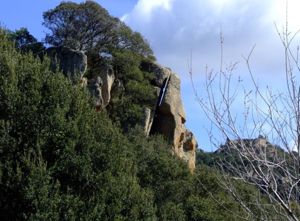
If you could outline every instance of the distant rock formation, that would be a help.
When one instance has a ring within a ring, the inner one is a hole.
[[[249,149],[250,148],[254,151],[259,151],[262,147],[263,149],[268,148],[269,150],[273,150],[274,149],[274,145],[271,144],[266,138],[262,136],[258,136],[257,138],[253,139],[239,139],[233,140],[227,139],[225,144],[220,146],[221,147],[214,152],[217,153],[223,153],[228,151],[233,148],[238,149],[247,148]]]

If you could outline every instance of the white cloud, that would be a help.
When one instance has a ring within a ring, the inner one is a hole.
[[[150,43],[159,62],[173,69],[176,73],[180,74],[182,82],[182,92],[188,119],[187,123],[192,130],[197,131],[197,135],[201,147],[206,146],[206,141],[201,146],[201,141],[206,136],[205,132],[198,129],[208,122],[201,122],[189,117],[201,114],[194,114],[195,110],[199,111],[195,106],[193,94],[187,73],[187,59],[191,51],[193,51],[194,74],[197,81],[196,83],[203,82],[204,72],[206,65],[215,70],[218,70],[220,61],[220,45],[219,34],[221,30],[225,40],[223,45],[224,53],[224,61],[225,65],[231,62],[239,62],[236,75],[245,75],[247,72],[244,61],[241,55],[247,56],[253,46],[257,45],[251,58],[251,62],[253,70],[262,87],[268,81],[272,83],[279,82],[272,87],[283,87],[279,84],[283,80],[279,77],[283,71],[283,52],[282,45],[275,29],[274,22],[280,27],[285,23],[285,0],[211,0],[207,1],[193,0],[139,0],[133,10],[123,18],[125,22],[135,30],[141,32]],[[291,31],[296,31],[300,25],[300,0],[289,0],[289,26]],[[299,44],[300,40],[295,38],[295,44]],[[201,84],[199,87],[201,92]]]
[[[282,0],[274,0],[273,4],[270,5],[270,10],[267,18],[275,22],[281,28],[284,24],[285,26],[286,18],[286,14],[287,14],[289,30],[291,31],[295,31],[299,30],[300,26],[300,16],[299,12],[300,8],[300,1],[298,0],[290,0],[286,1]],[[287,5],[287,9],[286,11],[286,7]]]
[[[152,17],[153,13],[155,10],[159,10],[170,11],[173,0],[139,0],[135,6],[132,13],[126,15],[121,18],[123,21],[127,21],[133,16],[143,21],[144,22],[150,21],[150,20]]]

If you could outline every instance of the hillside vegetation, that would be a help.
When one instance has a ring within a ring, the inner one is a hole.
[[[101,51],[111,54],[114,58],[112,65],[118,77],[124,83],[125,91],[114,98],[106,110],[98,112],[88,91],[59,71],[50,70],[50,60],[45,56],[40,56],[45,47],[40,43],[25,29],[14,31],[0,30],[0,216],[1,220],[119,220],[176,220],[203,221],[262,220],[267,215],[261,216],[261,209],[254,203],[259,192],[251,186],[235,181],[241,195],[255,212],[254,217],[248,217],[236,200],[219,185],[219,171],[205,166],[199,166],[192,175],[185,163],[170,153],[167,142],[162,137],[154,135],[147,138],[139,125],[143,107],[153,108],[154,90],[149,84],[153,78],[153,74],[141,70],[140,66],[142,61],[155,59],[149,46],[139,33],[135,33],[117,19],[112,17],[99,5],[90,1],[81,4],[63,3],[44,14],[45,24],[51,31],[46,37],[47,43],[57,46],[65,46],[82,50],[91,55],[97,55]],[[66,18],[70,19],[67,23],[66,29],[56,29],[58,22],[66,22]],[[274,220],[274,214],[268,213],[269,220]],[[92,75],[94,70],[91,68],[87,73]],[[99,13],[95,18],[93,13]]]

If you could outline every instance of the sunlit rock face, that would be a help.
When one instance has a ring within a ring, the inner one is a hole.
[[[193,171],[195,167],[195,156],[197,145],[197,143],[192,133],[186,129],[185,125],[186,118],[184,109],[181,97],[180,84],[180,80],[179,76],[174,73],[169,69],[156,66],[154,69],[158,75],[156,79],[159,84],[161,84],[161,89],[156,108],[154,116],[153,123],[151,130],[152,134],[158,133],[164,135],[172,146],[172,152],[188,163],[190,170]]]
[[[101,89],[102,91],[103,106],[105,107],[109,104],[111,97],[111,92],[113,84],[115,80],[115,75],[112,68],[112,67],[107,66],[109,67],[104,67],[101,73],[100,74],[101,79],[102,77],[103,84]]]
[[[102,66],[99,70],[99,72],[95,74],[92,78],[88,79],[88,81],[87,86],[90,92],[93,97],[94,102],[97,109],[98,110],[100,110],[106,107],[109,103],[111,99],[111,95],[112,89],[115,79],[115,75],[111,66]]]
[[[170,148],[172,152],[187,163],[190,170],[194,171],[195,165],[197,142],[192,133],[185,126],[186,117],[181,97],[180,82],[180,78],[168,68],[163,67],[153,62],[143,62],[140,69],[154,74],[154,78],[150,84],[157,90],[157,102],[156,107],[150,108],[145,108],[144,113],[144,121],[141,123],[144,129],[146,135],[153,134],[160,134],[164,136],[170,144]],[[78,80],[83,87],[87,87],[91,94],[94,101],[95,106],[98,111],[102,110],[110,103],[112,95],[122,88],[123,83],[116,77],[109,60],[106,58],[86,56],[83,52],[61,47],[54,47],[47,49],[46,54],[51,58],[51,65],[53,69],[59,69],[72,80]],[[89,70],[86,75],[87,67]]]

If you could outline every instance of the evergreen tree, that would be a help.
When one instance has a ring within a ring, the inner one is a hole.
[[[89,98],[86,91],[78,86],[74,85],[60,73],[52,73],[48,68],[50,63],[46,60],[42,63],[32,56],[18,53],[5,35],[1,33],[0,50],[0,104],[1,109],[0,120],[0,175],[0,190],[1,194],[0,203],[0,215],[3,220],[49,220],[77,220],[79,217],[84,220],[148,220],[156,214],[152,202],[152,194],[141,188],[138,183],[133,168],[133,155],[125,138],[111,123],[105,115],[97,113],[89,102]]]
[[[139,33],[133,31],[117,18],[111,17],[106,10],[94,1],[86,1],[83,3],[78,4],[71,2],[63,2],[55,8],[44,13],[44,24],[51,32],[47,34],[45,41],[48,43],[55,46],[63,46],[78,50],[82,50],[90,53],[99,54],[99,52],[107,50],[111,51],[115,48],[129,50],[141,55],[153,57],[153,53],[148,44]]]
[[[45,48],[44,47],[42,43],[37,41],[37,40],[34,36],[30,34],[27,28],[21,28],[15,31],[8,31],[9,34],[8,35],[10,40],[11,40],[15,43],[15,47],[22,52],[28,52],[30,51],[36,54],[42,53]]]

